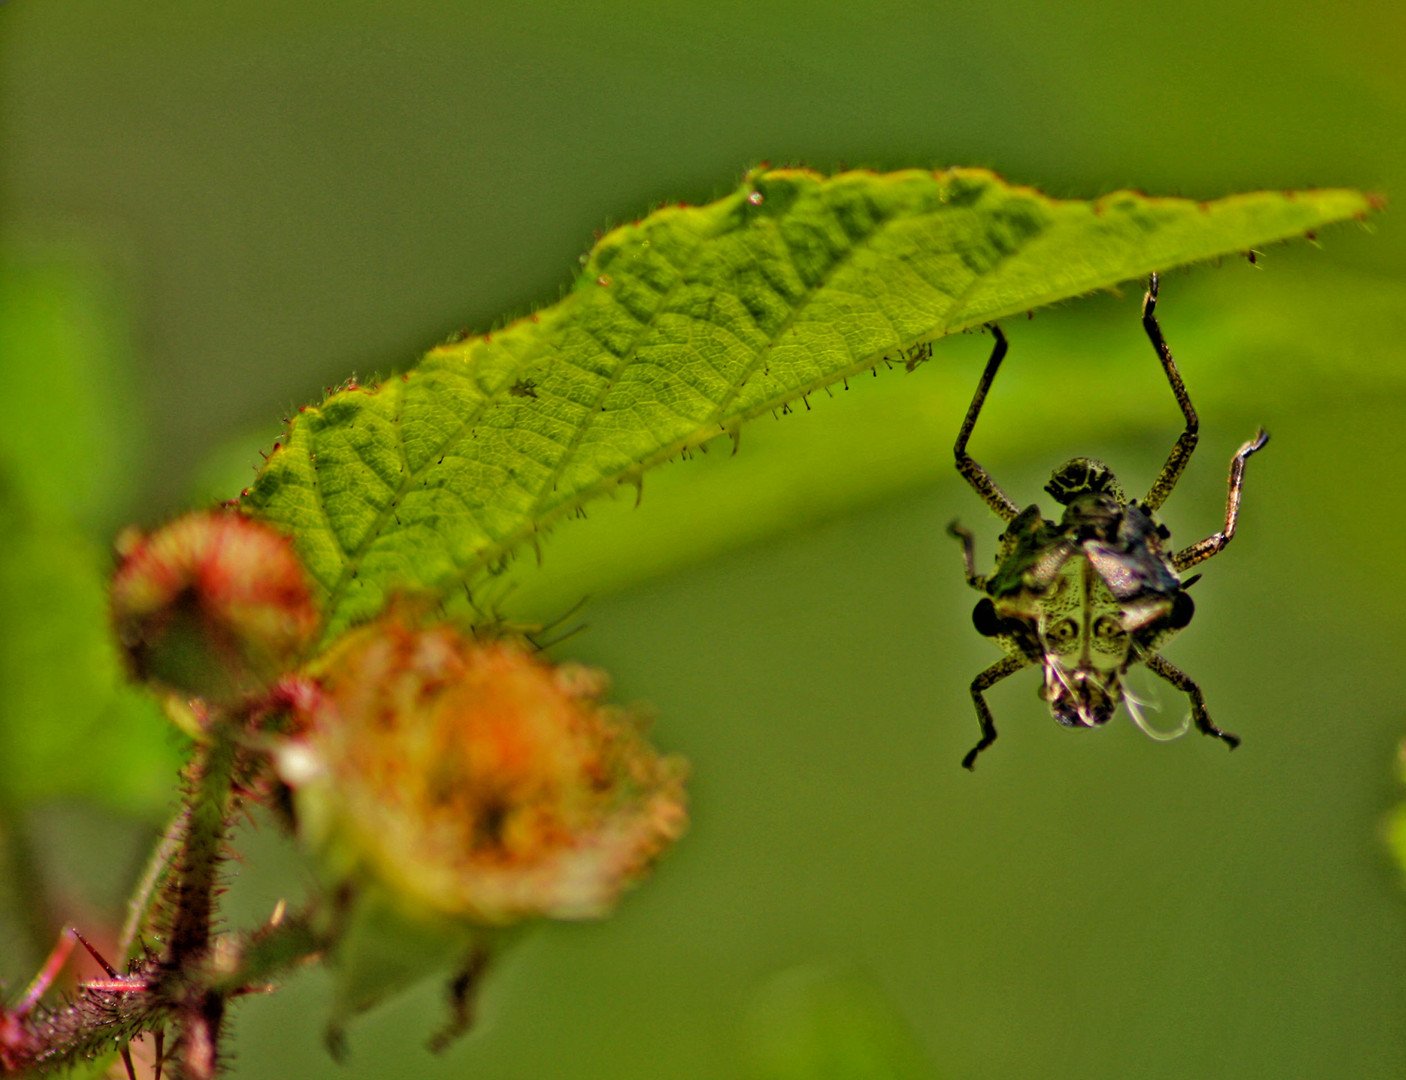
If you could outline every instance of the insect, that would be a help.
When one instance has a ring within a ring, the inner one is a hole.
[[[954,520],[947,531],[962,542],[966,581],[983,595],[972,613],[976,630],[1001,646],[1007,656],[977,675],[970,688],[981,728],[980,742],[963,758],[962,766],[973,770],[977,757],[997,739],[997,730],[983,692],[1028,665],[1042,666],[1041,696],[1060,725],[1086,729],[1106,724],[1123,701],[1143,730],[1135,699],[1126,696],[1121,677],[1138,662],[1188,695],[1196,729],[1236,747],[1240,740],[1211,721],[1200,686],[1156,651],[1191,621],[1195,606],[1186,590],[1201,576],[1182,577],[1185,571],[1220,552],[1235,535],[1246,459],[1266,445],[1269,437],[1262,427],[1231,458],[1224,530],[1179,551],[1166,546],[1171,533],[1155,516],[1175,487],[1198,441],[1199,420],[1155,316],[1159,278],[1153,273],[1142,306],[1142,325],[1157,353],[1186,425],[1144,500],[1128,500],[1107,464],[1090,458],[1074,458],[1055,469],[1045,490],[1066,508],[1059,523],[1044,518],[1035,504],[1021,510],[967,451],[967,443],[1008,347],[1000,328],[990,325],[996,342],[953,447],[958,470],[987,505],[1008,524],[999,541],[997,565],[988,577],[975,572],[975,536]]]

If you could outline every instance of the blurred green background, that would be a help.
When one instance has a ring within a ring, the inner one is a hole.
[[[1164,515],[1182,543],[1219,527],[1228,455],[1262,422],[1275,440],[1249,467],[1242,532],[1197,588],[1198,620],[1168,653],[1204,686],[1214,717],[1245,740],[1234,756],[1209,739],[1153,744],[1122,718],[1096,734],[1058,730],[1024,674],[990,694],[1003,737],[970,776],[957,763],[977,736],[966,685],[997,653],[974,633],[948,520],[961,514],[991,554],[998,527],[950,468],[950,444],[990,342],[977,336],[939,342],[932,363],[744,431],[742,453],[665,467],[637,512],[621,502],[561,531],[516,594],[528,614],[549,614],[589,590],[588,630],[557,651],[608,666],[621,696],[657,705],[657,741],[693,761],[693,832],[609,922],[543,928],[489,982],[481,1030],[437,1059],[420,1048],[440,1005],[427,986],[358,1023],[346,1068],[321,1051],[321,974],[237,1008],[234,1077],[1388,1077],[1406,1073],[1406,905],[1379,838],[1406,716],[1400,686],[1406,521],[1400,480],[1406,396],[1406,237],[1390,210],[1365,228],[1166,278],[1160,314],[1202,418],[1203,445]],[[1093,196],[1122,186],[1205,198],[1256,187],[1357,185],[1400,198],[1406,171],[1406,9],[1396,4],[1113,3],[523,3],[9,0],[0,5],[0,833],[0,973],[13,989],[61,918],[109,928],[164,814],[180,748],[142,698],[121,690],[103,637],[101,580],[113,531],[236,493],[288,412],[342,378],[405,366],[434,341],[555,300],[596,230],[665,200],[713,198],[759,159],[821,168],[986,165],[1059,196]],[[1035,500],[1050,468],[1077,451],[1105,457],[1133,489],[1149,483],[1177,432],[1177,411],[1137,324],[1136,289],[1008,325],[1013,350],[972,447],[1021,503]],[[230,901],[233,926],[261,917],[304,879],[288,849],[267,829],[243,837]],[[1164,725],[1181,718],[1184,700],[1164,694]]]

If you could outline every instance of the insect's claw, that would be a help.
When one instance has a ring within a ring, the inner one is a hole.
[[[1263,426],[1259,426],[1253,439],[1242,446],[1236,455],[1242,459],[1262,449],[1268,442],[1270,438],[1269,434]]]
[[[1151,313],[1151,309],[1154,308],[1157,301],[1159,288],[1159,277],[1158,273],[1154,271],[1149,276],[1149,280],[1144,301],[1144,317]]]
[[[988,740],[984,737],[977,745],[965,755],[962,761],[962,766],[969,771],[974,772],[976,760],[982,751],[986,749],[995,740]]]

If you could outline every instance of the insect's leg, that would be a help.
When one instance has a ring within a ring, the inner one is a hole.
[[[973,588],[984,593],[987,581],[985,577],[976,573],[975,536],[970,530],[960,525],[958,521],[954,519],[947,527],[947,533],[961,542],[963,549],[963,559],[966,581]]]
[[[1142,318],[1144,328],[1158,355],[1185,420],[1185,429],[1177,441],[1142,504],[1149,511],[1157,510],[1172,492],[1197,444],[1199,428],[1199,420],[1155,316],[1159,281],[1155,272],[1151,277],[1144,300]]]
[[[990,711],[982,692],[1030,663],[1026,658],[1019,656],[1009,656],[980,673],[972,682],[970,689],[977,712],[982,734],[979,743],[962,759],[963,768],[973,772],[977,756],[996,741],[997,731]]]
[[[1268,433],[1261,427],[1254,438],[1241,446],[1232,459],[1229,476],[1225,523],[1223,531],[1213,535],[1176,553],[1172,560],[1174,568],[1180,572],[1216,554],[1224,548],[1234,536],[1238,519],[1245,462],[1247,458],[1265,446],[1269,439]]]
[[[1224,741],[1230,749],[1236,748],[1241,740],[1236,735],[1223,731],[1211,720],[1205,706],[1204,697],[1198,685],[1187,675],[1159,654],[1150,654],[1144,661],[1149,669],[1189,696],[1191,704],[1193,721],[1199,731]]]
[[[1002,331],[993,323],[988,326],[995,339],[995,344],[960,430],[954,449],[957,469],[989,507],[1004,521],[1009,521],[1017,515],[1019,508],[980,465],[967,452],[967,444],[977,419],[1000,365],[1007,351],[1007,342]]]

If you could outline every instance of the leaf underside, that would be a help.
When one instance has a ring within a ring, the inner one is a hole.
[[[1251,193],[1203,203],[1120,191],[1092,202],[1055,200],[979,169],[940,172],[848,173],[829,178],[801,170],[755,171],[735,193],[707,206],[663,208],[600,239],[573,289],[558,303],[499,331],[434,348],[415,368],[378,386],[348,386],[298,416],[242,501],[245,510],[292,535],[324,601],[324,639],[380,611],[393,590],[440,592],[477,584],[554,523],[622,483],[639,484],[644,471],[761,415],[940,337],[1150,273],[1302,235],[1374,209],[1372,198],[1349,189]]]

